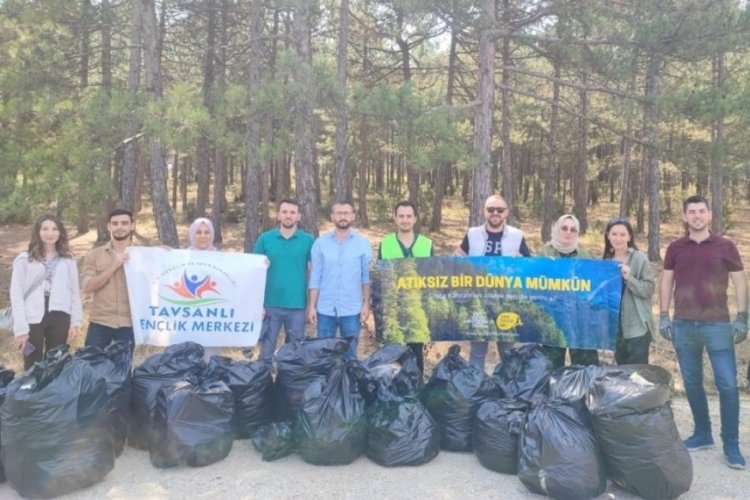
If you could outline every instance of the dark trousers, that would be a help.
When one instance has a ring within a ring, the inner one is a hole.
[[[424,375],[424,355],[423,353],[424,343],[407,343],[407,345],[411,350],[414,353],[418,367],[423,377]]]
[[[598,351],[594,349],[569,349],[562,347],[548,346],[544,346],[545,351],[553,365],[553,369],[561,368],[565,365],[566,355],[566,351],[570,351],[571,364],[585,366],[593,365],[599,366]]]
[[[115,328],[91,322],[89,324],[85,341],[85,346],[96,346],[102,349],[106,348],[111,342],[126,341],[131,342],[131,355],[134,344],[134,335],[132,327],[123,327]]]
[[[618,337],[616,345],[615,356],[616,363],[619,365],[632,364],[648,364],[649,350],[652,336],[648,333],[642,336],[630,339],[626,339]]]
[[[58,311],[46,311],[40,323],[29,325],[30,329],[29,334],[29,342],[34,345],[35,349],[30,355],[24,355],[24,369],[26,370],[32,367],[34,363],[42,360],[47,351],[62,344],[66,344],[70,326],[70,315],[64,312]],[[47,306],[47,300],[45,300],[45,309]]]

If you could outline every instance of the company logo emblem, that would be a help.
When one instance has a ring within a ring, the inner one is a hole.
[[[176,298],[167,296],[161,296],[161,298],[171,303],[184,306],[203,306],[226,302],[227,300],[222,298],[216,282],[212,279],[210,273],[201,278],[197,275],[188,276],[187,270],[182,275],[179,282],[166,286],[180,298]]]
[[[499,330],[504,331],[508,331],[523,325],[520,315],[514,312],[503,312],[498,315],[495,322]]]

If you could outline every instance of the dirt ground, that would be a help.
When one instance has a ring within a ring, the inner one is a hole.
[[[324,467],[308,465],[296,456],[269,463],[264,462],[248,441],[236,441],[228,458],[214,465],[202,468],[156,469],[151,464],[147,453],[126,447],[115,468],[102,483],[64,498],[132,498],[155,499],[210,498],[357,498],[435,498],[442,499],[486,497],[503,499],[534,498],[517,478],[496,473],[483,468],[473,454],[442,452],[431,463],[415,468],[383,468],[363,457],[348,466]],[[745,499],[750,488],[750,472],[732,470],[725,466],[720,447],[693,454],[694,478],[692,489],[680,498],[699,499]],[[652,346],[651,363],[665,367],[673,376],[673,406],[679,433],[685,438],[692,430],[690,411],[682,392],[682,384],[672,346],[658,339]],[[0,307],[7,305],[12,260],[28,243],[30,226],[5,225],[0,228]],[[457,203],[445,210],[445,228],[439,234],[431,234],[439,254],[449,254],[463,235],[467,215]],[[737,354],[741,392],[740,441],[746,457],[750,459],[750,396],[744,392],[746,367],[750,358],[750,340],[738,346]],[[737,242],[746,264],[750,269],[750,208],[734,207],[732,219],[737,222],[728,234]],[[613,205],[597,211],[602,217],[590,217],[591,232],[582,238],[582,244],[600,256],[603,247],[601,231],[607,218],[617,211]],[[138,221],[136,242],[143,245],[157,244],[150,214],[143,214]],[[0,362],[18,371],[21,366],[21,356],[10,349],[10,338],[5,334],[0,340]],[[92,245],[95,235],[93,231],[77,237],[73,228],[69,228],[73,248],[79,260]],[[242,227],[231,226],[224,229],[226,251],[241,251]],[[539,221],[528,220],[519,224],[526,234],[531,250],[540,248]],[[715,439],[719,436],[718,402],[713,385],[708,384]],[[362,356],[378,347],[370,326],[364,333],[359,352]],[[428,372],[447,349],[447,345],[435,344],[427,353]],[[610,484],[602,499],[624,499],[637,498]],[[375,245],[391,227],[378,226],[363,232]],[[678,223],[662,227],[663,247],[681,231]],[[0,499],[21,498],[5,483],[0,486]],[[156,349],[139,346],[135,360],[137,364]],[[497,355],[491,350],[487,370],[497,362]],[[239,356],[239,350],[226,349],[224,354]],[[184,242],[187,228],[183,227],[180,236]],[[83,343],[80,334],[73,347]],[[711,377],[711,369],[706,365],[707,378]],[[639,240],[639,247],[645,248],[645,241]],[[654,268],[660,274],[660,265]]]

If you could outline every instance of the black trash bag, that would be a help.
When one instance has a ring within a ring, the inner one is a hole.
[[[674,498],[689,490],[692,483],[693,471],[691,458],[678,433],[670,404],[670,374],[661,367],[646,365],[631,365],[613,370],[594,380],[588,403],[592,414],[594,427],[607,469],[608,476],[615,484],[646,499]]]
[[[275,413],[274,409],[275,397],[273,378],[270,367],[266,363],[246,361],[236,361],[231,358],[220,356],[211,356],[208,369],[228,385],[234,395],[235,406],[234,413],[234,430],[236,439],[245,439],[250,437],[256,429],[266,424],[273,422]]]
[[[416,397],[405,397],[397,394],[398,390],[392,382],[381,380],[379,385],[377,400],[368,410],[367,455],[373,461],[383,466],[411,466],[424,464],[433,459],[439,452],[441,443],[441,433],[439,424]]]
[[[302,340],[285,344],[277,351],[274,359],[277,367],[276,383],[277,401],[277,420],[295,420],[301,407],[302,398],[306,388],[315,381],[324,381],[330,372],[336,360],[343,359],[349,344],[348,340],[340,338],[306,338]]]
[[[171,467],[184,464],[195,467],[209,465],[225,458],[231,450],[233,441],[233,432],[234,394],[223,381],[211,381],[205,380],[186,380],[162,387],[158,393],[153,425],[155,438],[150,449],[150,458],[153,465],[160,468]]]
[[[502,399],[484,401],[476,413],[472,434],[473,450],[481,464],[487,469],[506,474],[516,474],[518,467],[518,447],[521,430],[524,425],[529,407],[528,402],[520,400]]]
[[[8,482],[22,497],[51,498],[75,491],[98,483],[113,469],[115,458],[114,437],[108,421],[99,417],[108,410],[109,398],[105,380],[96,374],[87,362],[64,355],[58,358],[39,362],[15,379],[7,388],[5,401],[0,409],[2,424],[2,458]]]
[[[43,357],[43,361],[53,361],[59,359],[68,354],[70,350],[70,346],[67,344],[61,344],[46,351]]]
[[[293,423],[289,421],[267,423],[256,429],[251,437],[253,445],[262,455],[263,461],[274,461],[295,453],[297,446]]]
[[[365,359],[363,363],[375,379],[384,378],[391,381],[393,389],[397,395],[406,396],[412,396],[418,394],[423,387],[423,378],[418,366],[414,353],[409,347],[398,344],[387,344]]]
[[[516,348],[512,348],[503,352],[501,363],[496,366],[493,375],[493,381],[502,391],[505,398],[512,399],[518,398],[529,399],[538,394],[543,395],[547,394],[550,374],[553,368],[552,363],[547,356],[542,346],[535,344],[526,344]]]
[[[0,365],[0,406],[4,403],[7,387],[13,379],[15,375],[14,371],[1,364]],[[0,460],[0,483],[5,482],[6,479],[4,469]],[[0,435],[1,433],[2,425],[2,421],[0,419]],[[2,445],[1,440],[0,442],[0,448]]]
[[[606,473],[589,415],[582,400],[567,401],[550,399],[546,400],[539,397],[533,400],[520,436],[518,462],[518,477],[530,491],[559,499],[577,500],[599,496],[606,490]]]
[[[365,410],[365,401],[359,390],[358,385],[347,368],[351,365],[359,365],[357,361],[339,359],[325,381],[317,380],[305,390],[298,417],[299,453],[306,462],[319,465],[349,464],[365,452],[367,437],[367,420]]]
[[[90,365],[96,375],[102,377],[106,381],[108,395],[110,399],[106,416],[112,425],[115,442],[116,457],[121,454],[126,440],[129,422],[132,387],[131,362],[132,354],[132,342],[123,341],[109,344],[105,349],[95,346],[87,346],[80,349],[75,353],[75,357],[82,359]]]
[[[549,389],[550,398],[571,400],[584,398],[586,400],[592,386],[594,379],[604,374],[609,370],[616,367],[608,365],[600,366],[594,366],[570,365],[555,370],[550,374]]]
[[[497,388],[485,373],[469,363],[460,356],[460,346],[452,345],[447,354],[435,367],[430,380],[426,385],[422,395],[425,406],[441,427],[442,441],[442,449],[453,451],[471,451],[472,442],[471,435],[474,417],[479,406],[488,398],[497,396]]]
[[[153,439],[153,417],[156,405],[156,399],[159,389],[165,385],[170,385],[191,376],[196,377],[207,367],[203,360],[204,350],[202,346],[193,342],[185,342],[167,347],[163,352],[150,356],[140,366],[136,367],[133,373],[133,386],[132,390],[130,426],[128,432],[128,444],[135,449],[148,450]]]

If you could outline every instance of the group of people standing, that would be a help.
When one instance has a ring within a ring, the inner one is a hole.
[[[746,462],[739,450],[739,399],[734,345],[747,337],[747,287],[741,258],[733,241],[709,232],[711,213],[706,199],[694,195],[683,203],[683,219],[688,233],[668,246],[660,288],[660,334],[675,346],[695,424],[695,433],[684,442],[689,450],[696,451],[714,446],[703,380],[702,355],[707,350],[719,391],[721,411],[721,435],[728,466],[743,470]],[[307,322],[317,328],[318,337],[342,336],[350,340],[348,356],[355,359],[361,326],[370,316],[370,266],[373,248],[368,240],[351,228],[356,218],[353,203],[338,200],[330,209],[334,229],[316,239],[298,227],[302,216],[298,202],[289,198],[278,203],[277,218],[279,226],[259,235],[252,253],[265,255],[270,262],[266,282],[263,325],[260,337],[260,360],[270,364],[283,326],[287,342],[303,339]],[[70,250],[64,226],[56,216],[45,215],[36,220],[28,249],[14,260],[11,285],[15,346],[23,352],[25,369],[42,358],[43,352],[73,339],[82,323],[83,315],[76,262]],[[103,347],[116,340],[133,340],[133,330],[123,264],[127,262],[134,229],[133,213],[118,208],[109,214],[110,242],[88,252],[84,258],[80,286],[92,298],[85,344]],[[652,299],[657,281],[646,255],[637,249],[632,226],[626,218],[611,218],[604,231],[604,258],[618,263],[622,276],[622,296],[615,354],[617,364],[648,363],[649,346],[653,339]],[[484,224],[469,229],[453,254],[461,256],[531,257],[531,253],[521,230],[506,223],[510,208],[502,196],[492,194],[484,203]],[[431,240],[415,231],[418,216],[415,204],[403,200],[394,207],[395,232],[385,236],[378,246],[378,259],[421,258],[435,255]],[[551,238],[538,254],[552,258],[593,258],[579,243],[580,223],[573,214],[565,214],[553,225]],[[199,218],[189,228],[190,249],[214,251],[214,227],[209,219]],[[569,349],[572,364],[598,365],[597,350]],[[470,362],[484,371],[488,342],[471,342]],[[727,294],[729,276],[734,283],[738,311],[734,322],[730,322]],[[565,365],[566,348],[546,346],[547,353],[556,368]],[[425,369],[422,343],[411,345],[421,370]],[[673,295],[675,300],[674,322],[668,315]],[[498,341],[499,356],[510,344]]]

